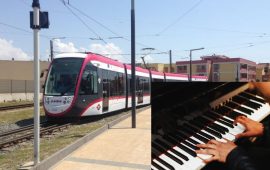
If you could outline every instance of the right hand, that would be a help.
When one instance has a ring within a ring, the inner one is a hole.
[[[254,137],[261,136],[263,135],[264,127],[262,123],[254,121],[244,116],[239,116],[239,118],[238,116],[234,122],[234,124],[239,123],[240,123],[247,129],[244,132],[237,135],[236,134],[236,138],[247,137]]]

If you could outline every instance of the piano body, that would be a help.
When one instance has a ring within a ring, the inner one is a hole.
[[[201,169],[206,166],[203,160],[212,156],[210,155],[197,154],[193,151],[197,149],[196,144],[202,143],[206,143],[211,139],[215,139],[219,141],[225,142],[225,139],[237,142],[234,135],[241,133],[245,130],[244,126],[240,124],[234,125],[233,122],[237,116],[241,115],[246,116],[255,121],[263,121],[270,114],[270,107],[266,100],[254,90],[249,90],[249,83],[209,83],[195,82],[193,83],[153,83],[152,88],[152,140],[152,154],[151,169],[158,170],[185,169],[183,170]]]

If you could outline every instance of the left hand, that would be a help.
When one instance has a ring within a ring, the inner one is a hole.
[[[207,163],[211,162],[216,160],[217,161],[225,163],[226,159],[228,155],[233,149],[237,147],[233,142],[227,140],[227,142],[225,143],[214,140],[210,140],[207,144],[199,144],[196,146],[202,149],[194,151],[198,154],[205,154],[212,155],[214,156],[206,160],[203,160]]]

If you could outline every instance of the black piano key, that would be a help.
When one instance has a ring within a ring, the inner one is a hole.
[[[234,128],[233,122],[232,124],[225,121],[221,119],[218,119],[217,121],[222,124],[231,128]]]
[[[206,127],[205,129],[204,127],[204,130],[211,134],[220,139],[222,138],[222,135],[214,130],[210,128]]]
[[[181,144],[176,145],[187,153],[194,157],[198,156],[197,155],[196,152],[195,152],[187,147]]]
[[[171,170],[175,170],[175,168],[162,159],[157,156],[158,154],[153,148],[152,151],[152,160],[154,158],[155,159],[160,163],[167,168]]]
[[[256,110],[260,108],[262,105],[251,101],[243,97],[238,95],[239,96],[235,96],[231,99],[237,103],[242,104],[243,104]]]
[[[168,152],[167,150],[158,145],[154,142],[152,142],[152,148],[154,148],[159,151],[165,153],[163,154],[170,158],[174,161],[181,165],[183,165],[183,162],[179,159],[173,155],[169,153]]]
[[[215,123],[210,121],[203,117],[199,117],[199,121],[200,119],[203,123],[207,124],[205,123],[210,122],[212,123],[208,125],[210,127],[214,129],[220,133],[225,134],[225,132],[228,132],[229,130],[225,128],[218,125],[219,124],[215,124]]]
[[[198,150],[199,148],[191,143],[187,141],[182,141],[182,143],[183,143],[191,148],[195,150]]]
[[[213,139],[214,139],[214,137],[207,134],[201,131],[201,129],[197,128],[197,127],[186,124],[183,125],[188,128],[189,128],[203,136],[210,140]]]
[[[231,120],[225,117],[223,117],[219,119],[222,120],[228,123],[233,125],[234,122]]]
[[[206,142],[210,140],[198,134],[196,134],[196,132],[191,130],[191,129],[186,128],[188,127],[181,126],[177,128],[179,129],[179,130],[186,133],[190,136],[193,136],[199,139],[204,142]]]
[[[217,121],[222,124],[231,128],[233,128],[234,127],[232,122],[231,124],[223,120],[222,121],[222,117],[216,115],[216,114],[209,112],[205,114],[204,115],[209,118],[215,120],[213,121]]]
[[[224,131],[225,132],[229,132],[229,129],[214,122],[213,123],[214,127],[216,127]]]
[[[187,161],[189,159],[183,155],[179,152],[176,150],[172,148],[177,145],[171,144],[170,145],[164,142],[159,139],[157,139],[153,142],[155,142],[166,149],[169,150],[178,156],[182,158]]]
[[[208,127],[203,127],[206,126],[202,123],[195,120],[192,120],[191,123],[203,129],[213,135],[221,139],[222,137],[222,135],[218,132]]]
[[[254,100],[263,104],[267,103],[266,102],[265,100],[257,97],[251,94],[244,92],[243,92],[238,95]]]
[[[186,140],[191,143],[195,145],[199,144],[200,143],[190,138],[187,138]],[[183,139],[183,141],[184,141],[184,140]]]
[[[213,119],[214,120],[218,119],[219,117],[220,119],[220,115],[218,115],[212,112],[205,112],[204,115],[208,117]]]
[[[236,109],[250,115],[253,113],[253,110],[243,107],[238,104],[231,102],[229,102],[225,104],[227,106],[231,108]]]
[[[230,112],[228,116],[234,119],[235,121],[236,117],[241,116],[247,117],[247,116],[241,113],[235,111],[231,111],[233,112]]]
[[[165,170],[165,169],[152,160],[151,163],[151,165],[155,167],[156,169],[161,170]],[[152,169],[152,168],[151,167],[151,169]]]
[[[170,144],[171,142],[171,145],[177,146],[175,145],[180,142],[176,142],[178,141],[176,140],[171,136],[163,136],[163,139],[169,142]],[[183,159],[187,161],[189,160],[188,157],[177,151],[177,155]]]
[[[219,113],[223,115],[229,114],[228,113],[232,110],[226,107],[220,107],[216,109],[215,108],[215,112]]]

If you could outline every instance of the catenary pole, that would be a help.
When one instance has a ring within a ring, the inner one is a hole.
[[[135,55],[136,57],[135,50],[135,4],[134,0],[131,0],[131,75],[131,84],[132,102],[132,128],[136,128],[136,98],[135,94],[136,90],[135,81]]]

